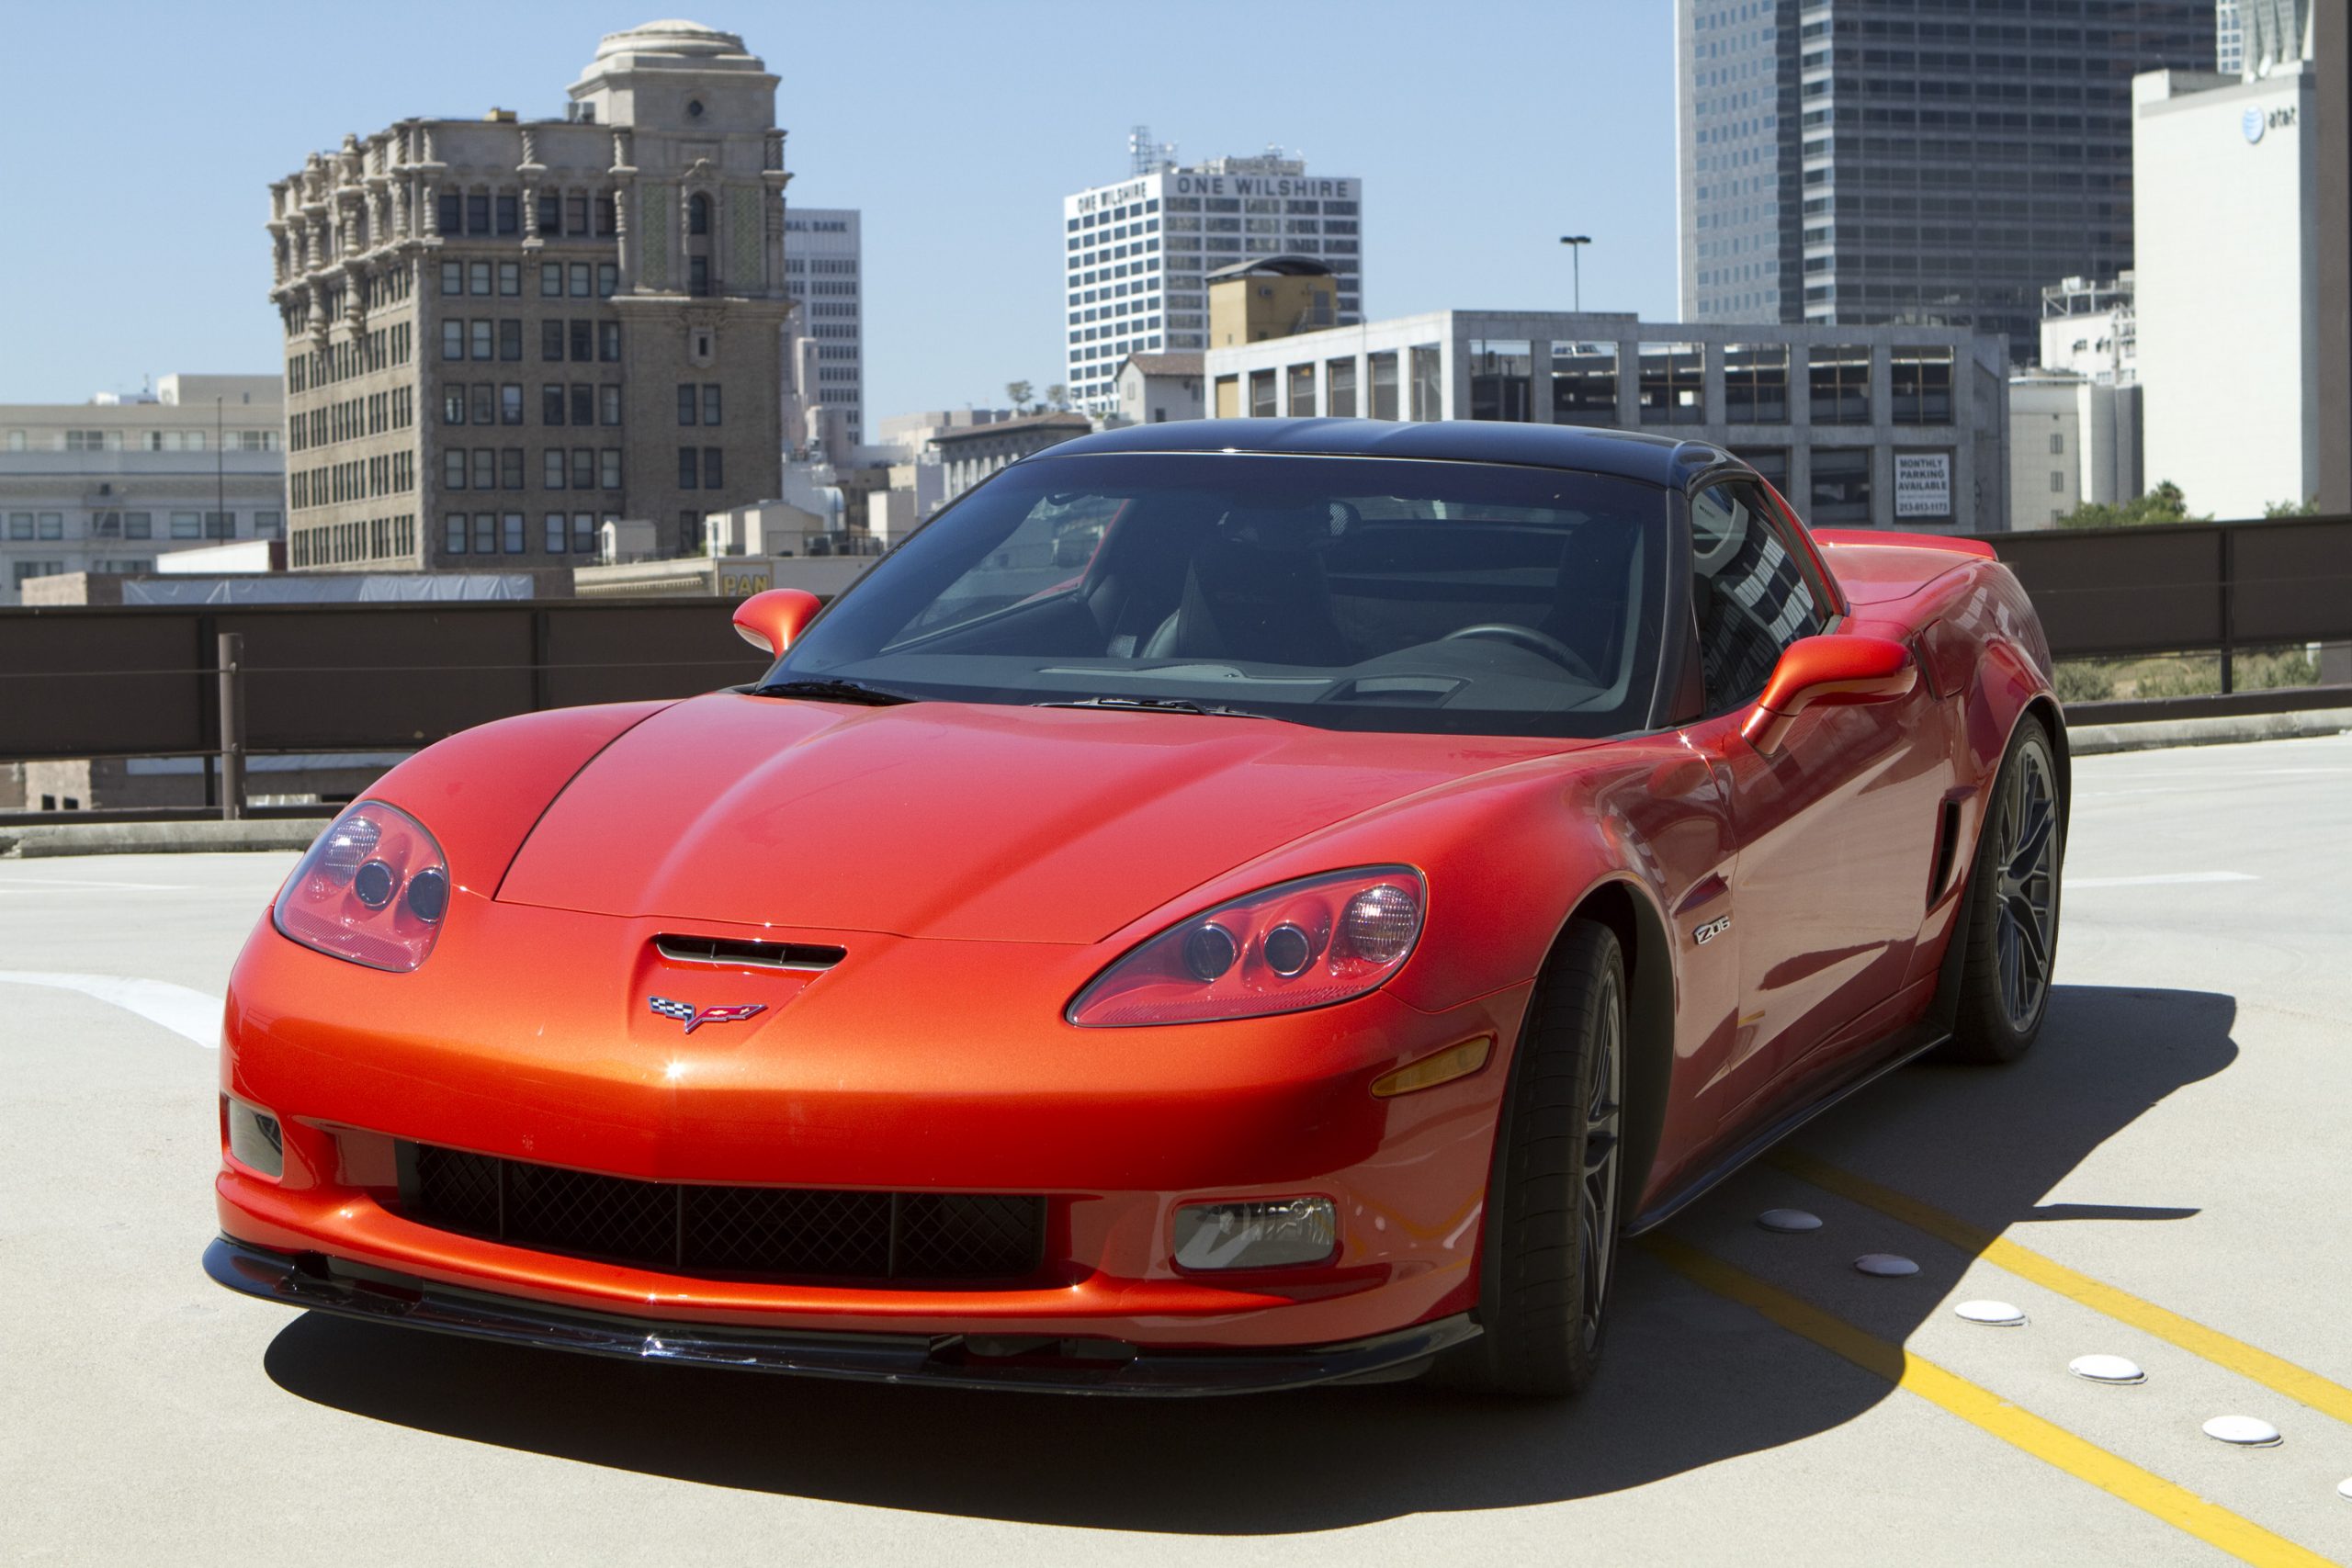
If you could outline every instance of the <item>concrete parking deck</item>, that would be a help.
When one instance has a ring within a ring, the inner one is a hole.
[[[211,1021],[229,963],[293,858],[285,852],[53,859],[0,864],[0,1254],[9,1261],[0,1464],[0,1557],[9,1562],[1391,1562],[1766,1563],[2314,1562],[2352,1559],[2351,1247],[2352,1120],[2352,736],[2079,759],[2057,992],[2041,1045],[2011,1069],[1913,1066],[1841,1106],[1633,1253],[1617,1303],[1608,1367],[1589,1398],[1569,1406],[1499,1404],[1410,1386],[1166,1406],[838,1385],[594,1361],[297,1316],[222,1292],[201,1275],[216,1141]],[[2275,1424],[2280,1446],[2238,1449],[2202,1435],[2202,1422],[2235,1413]],[[2105,1387],[2067,1373],[2086,1352],[2130,1357],[2146,1382]],[[1952,1311],[1973,1297],[2015,1303],[2023,1327],[1981,1327]],[[1783,1205],[1823,1218],[1810,1234],[1768,1233],[1754,1216]],[[1866,1278],[1851,1259],[1876,1251],[1916,1260],[1910,1278]]]

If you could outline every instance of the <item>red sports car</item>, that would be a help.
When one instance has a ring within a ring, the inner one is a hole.
[[[216,1280],[288,1305],[578,1351],[892,1381],[1172,1395],[1406,1377],[1430,1366],[1501,1391],[1567,1393],[1592,1376],[1620,1248],[1827,1102],[1927,1049],[2000,1062],[2028,1048],[2044,1016],[2056,937],[2068,760],[2045,640],[2018,585],[1982,543],[1888,533],[1808,533],[1754,470],[1714,446],[1604,431],[1516,425],[1248,421],[1157,425],[1085,437],[1012,466],[944,510],[828,607],[787,590],[750,600],[736,624],[778,656],[760,683],[685,700],[539,712],[460,734],[403,762],[322,834],[242,953],[226,1004]]]

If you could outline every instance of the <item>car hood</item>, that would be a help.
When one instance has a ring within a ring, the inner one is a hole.
[[[499,886],[499,900],[598,913],[946,939],[1074,943],[1096,942],[1212,877],[1362,811],[1479,773],[1592,742],[1337,732],[1271,720],[933,703],[867,707],[720,694],[673,705],[624,733],[570,780],[532,831]]]

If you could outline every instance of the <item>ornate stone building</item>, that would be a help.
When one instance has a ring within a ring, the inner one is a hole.
[[[586,556],[604,520],[651,520],[665,550],[695,553],[705,515],[779,492],[780,329],[791,307],[784,271],[784,132],[775,127],[775,77],[733,33],[667,20],[606,37],[570,95],[566,118],[531,122],[494,108],[481,121],[412,118],[320,154],[272,188],[273,298],[285,325],[289,563],[295,570],[373,566],[563,565]]]

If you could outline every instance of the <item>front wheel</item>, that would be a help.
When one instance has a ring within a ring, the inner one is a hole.
[[[1625,971],[1620,943],[1608,927],[1579,920],[1564,934],[1532,1001],[1501,1113],[1481,1245],[1480,1338],[1462,1348],[1461,1380],[1495,1392],[1556,1397],[1579,1393],[1597,1370],[1620,1239],[1627,1045]]]
[[[2030,716],[2020,721],[1992,792],[1959,928],[1951,939],[1967,943],[1950,1056],[1965,1062],[2003,1063],[2018,1059],[2033,1043],[2046,1014],[2058,939],[2064,815],[2053,749],[2043,722]]]

